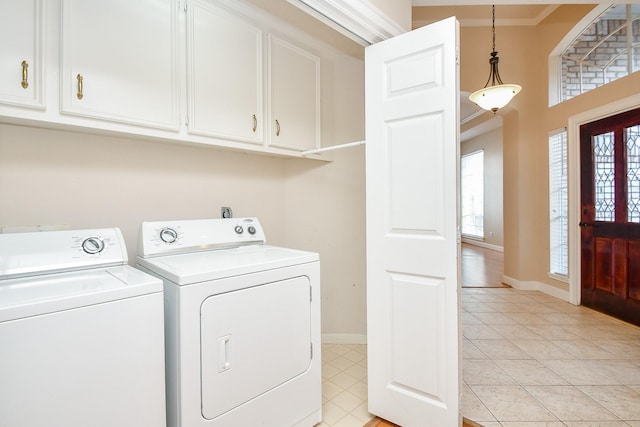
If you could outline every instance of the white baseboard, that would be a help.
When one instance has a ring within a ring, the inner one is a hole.
[[[462,243],[465,243],[471,245],[485,248],[500,252],[504,252],[504,247],[487,243],[483,241],[474,239],[466,238],[462,237]]]
[[[507,284],[515,289],[522,290],[536,290],[546,294],[560,299],[564,301],[569,302],[569,291],[558,288],[541,282],[533,281],[520,281],[505,275],[502,279],[503,283]]]
[[[321,334],[321,340],[322,344],[367,344],[367,334]]]

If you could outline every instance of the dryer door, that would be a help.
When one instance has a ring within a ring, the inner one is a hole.
[[[302,276],[208,297],[201,306],[201,348],[202,414],[205,419],[213,419],[273,389],[306,371],[311,363],[311,325],[310,282],[308,277]]]

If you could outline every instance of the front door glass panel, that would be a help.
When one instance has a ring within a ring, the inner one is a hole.
[[[627,190],[628,222],[640,223],[640,125],[636,125],[625,129],[626,148],[627,160]]]
[[[595,192],[595,221],[615,221],[615,169],[614,146],[614,132],[609,132],[593,136]]]

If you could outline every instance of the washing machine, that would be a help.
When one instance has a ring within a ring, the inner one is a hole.
[[[116,228],[85,230],[74,230],[0,234],[0,424],[4,427],[162,427],[166,425],[164,368],[163,307],[162,281],[127,265],[127,253],[121,232]]]
[[[267,245],[263,228],[256,218],[230,218],[222,219],[146,222],[142,224],[139,236],[137,267],[160,278],[164,281],[168,426],[173,427],[269,427],[312,426],[321,421],[320,270],[319,255],[315,253]]]

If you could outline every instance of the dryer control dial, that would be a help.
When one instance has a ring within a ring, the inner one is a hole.
[[[159,236],[162,241],[166,243],[174,243],[178,238],[178,234],[176,230],[172,228],[167,227],[162,229],[161,229],[159,233]]]
[[[243,227],[240,225],[236,225],[234,229],[237,234],[242,234],[244,231]]]
[[[256,228],[253,226],[249,226],[248,229],[249,234],[254,235],[255,235],[256,231]]]
[[[99,237],[93,236],[85,239],[82,243],[82,248],[85,253],[92,255],[97,254],[103,251],[105,247],[104,241]]]

